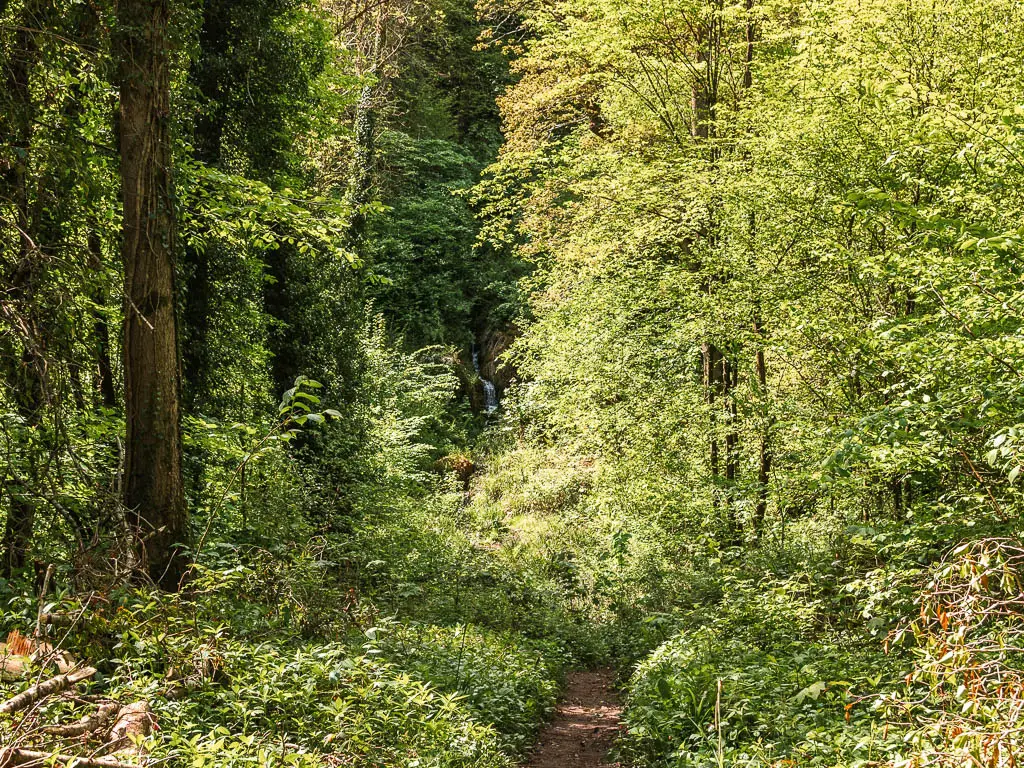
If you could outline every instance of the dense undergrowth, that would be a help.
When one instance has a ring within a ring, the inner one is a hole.
[[[974,516],[976,543],[953,550],[948,537],[961,526],[949,512],[922,510],[913,522],[838,514],[791,520],[758,542],[724,547],[711,535],[684,540],[670,534],[679,520],[639,504],[638,484],[595,460],[524,439],[511,412],[479,443],[479,470],[465,487],[456,474],[410,471],[401,458],[423,450],[412,438],[427,422],[395,411],[376,434],[390,481],[365,489],[364,508],[343,533],[315,532],[301,515],[287,520],[288,498],[250,496],[246,515],[272,517],[266,531],[206,543],[187,588],[180,596],[140,589],[92,566],[57,570],[46,612],[75,617],[72,629],[50,628],[50,641],[99,669],[88,691],[120,702],[149,701],[159,728],[143,744],[150,757],[179,765],[512,766],[528,750],[552,709],[566,670],[610,663],[619,669],[627,703],[618,756],[636,768],[809,765],[837,766],[914,765],[915,755],[948,749],[949,712],[963,709],[963,750],[984,750],[984,737],[1007,718],[1005,692],[1015,685],[1017,614],[983,609],[1019,603],[1021,558],[997,516]],[[56,698],[9,722],[16,745],[66,751],[100,746],[80,739],[57,742],[40,729],[46,723],[71,722],[90,708],[84,701]],[[31,588],[8,584],[2,625],[31,629],[40,606]],[[439,404],[448,390],[428,375],[423,382]],[[258,460],[289,463],[283,444]],[[979,689],[981,674],[994,674],[1002,689]],[[226,501],[222,514],[242,514],[241,497]]]
[[[498,564],[465,556],[474,550],[464,534],[441,527],[431,532],[421,516],[418,537],[385,552],[362,548],[363,563],[346,559],[345,549],[322,537],[307,547],[264,547],[223,542],[211,547],[189,588],[180,597],[126,587],[56,595],[46,610],[75,617],[74,628],[51,635],[54,644],[99,668],[90,692],[123,702],[149,701],[160,729],[145,744],[150,757],[182,765],[227,765],[508,766],[532,743],[537,729],[553,706],[565,667],[572,662],[572,652],[558,632],[545,632],[539,622],[528,635],[509,629],[540,608],[548,618],[554,608],[535,595],[511,594],[506,610],[487,617],[483,604],[491,594],[501,602],[501,586],[472,586]],[[55,741],[38,730],[42,724],[76,719],[89,705],[57,699],[12,722],[15,745],[56,749]],[[38,606],[31,592],[11,598],[1,620],[10,628],[31,628]],[[430,593],[453,588],[443,553],[465,549],[455,563],[466,586],[452,601],[432,601]],[[385,557],[421,561],[424,571],[382,575]],[[421,608],[407,614],[400,607],[415,595]],[[373,534],[380,537],[387,520],[376,520]]]
[[[722,547],[711,535],[685,540],[669,534],[677,520],[640,505],[635,480],[621,486],[622,475],[593,459],[507,437],[480,480],[471,506],[479,528],[506,557],[542,555],[545,572],[561,584],[568,610],[589,618],[583,662],[615,664],[626,696],[625,726],[616,752],[627,765],[649,768],[696,766],[825,766],[918,765],[974,755],[979,761],[1012,727],[1020,663],[1014,644],[1020,630],[1020,559],[1015,524],[979,509],[969,515],[967,526],[949,507],[920,505],[910,521],[875,514],[865,521],[862,509],[786,521],[760,541]],[[957,545],[966,530],[975,538]]]
[[[464,435],[473,417],[452,401],[456,380],[435,350],[403,354],[369,332],[365,359],[380,376],[364,438],[373,448],[345,508],[324,487],[334,476],[331,447],[345,437],[318,400],[316,382],[300,381],[282,405],[286,429],[271,421],[259,427],[202,420],[190,428],[192,451],[201,452],[206,487],[196,500],[205,520],[190,576],[180,595],[140,587],[130,551],[116,538],[98,538],[54,572],[44,604],[28,578],[4,581],[0,627],[29,634],[40,610],[68,620],[48,633],[49,643],[98,670],[86,693],[123,704],[148,702],[157,727],[142,745],[150,759],[186,766],[219,765],[511,766],[533,742],[538,728],[552,710],[565,670],[589,655],[590,615],[568,608],[566,591],[540,550],[512,551],[493,544],[489,522],[479,519],[460,478],[436,467],[437,445]],[[44,728],[76,720],[94,709],[96,699],[53,697],[5,722],[3,746],[76,754],[103,746],[102,733],[58,739]],[[2,685],[5,698],[27,688],[47,670],[42,665]],[[322,453],[314,460],[305,453],[313,446]]]

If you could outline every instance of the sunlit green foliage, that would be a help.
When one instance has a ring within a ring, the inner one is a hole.
[[[959,539],[1018,535],[1019,296],[1020,151],[1020,8],[1005,2],[917,3],[608,2],[568,0],[532,8],[524,15],[516,84],[501,100],[507,143],[477,192],[488,217],[483,237],[536,263],[529,300],[535,318],[512,353],[526,379],[516,398],[521,435],[548,455],[521,487],[539,490],[545,472],[554,479],[549,518],[571,514],[598,528],[609,515],[639,543],[651,537],[656,569],[636,581],[653,600],[636,630],[631,659],[658,640],[652,621],[681,632],[638,667],[629,688],[632,731],[623,748],[641,765],[801,764],[953,764],[970,750],[982,765],[1009,765],[1018,742],[1009,713],[937,736],[949,719],[935,712],[986,699],[980,688],[920,711],[882,707],[876,693],[897,696],[914,661],[886,654],[885,637],[917,612],[928,569]],[[720,737],[712,711],[721,680]],[[794,543],[817,535],[812,557]],[[585,485],[571,478],[585,465]],[[626,562],[641,557],[631,542]]]

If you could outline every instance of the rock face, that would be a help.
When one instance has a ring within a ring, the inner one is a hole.
[[[489,401],[492,407],[498,404],[512,381],[518,376],[515,367],[506,361],[499,359],[515,340],[518,332],[513,327],[499,330],[484,332],[477,336],[477,341],[471,348],[462,350],[454,361],[455,372],[460,382],[462,394],[466,395],[474,412],[479,413],[487,412]],[[493,393],[487,394],[487,384],[493,385]]]
[[[507,328],[485,333],[478,344],[480,369],[481,377],[493,382],[498,398],[502,396],[507,389],[512,379],[517,377],[517,372],[512,364],[501,358],[515,340],[517,333],[516,328]]]

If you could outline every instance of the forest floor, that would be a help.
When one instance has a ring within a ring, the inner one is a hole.
[[[542,730],[535,750],[524,768],[617,768],[620,764],[611,760],[608,754],[620,729],[621,706],[613,685],[615,678],[613,670],[602,669],[593,671],[571,673],[568,677],[566,690],[552,722]]]

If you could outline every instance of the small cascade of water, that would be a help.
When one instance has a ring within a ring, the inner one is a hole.
[[[489,414],[494,412],[498,406],[498,400],[494,384],[489,380],[485,379],[481,379],[484,388],[485,398],[485,412]]]
[[[484,391],[484,410],[486,414],[490,414],[497,410],[499,403],[495,386],[490,380],[483,378],[479,363],[479,354],[475,344],[472,347],[472,359],[474,369],[481,381]]]

